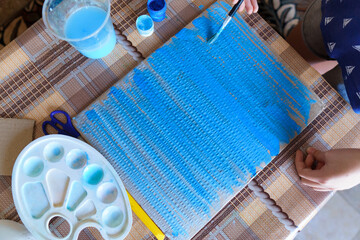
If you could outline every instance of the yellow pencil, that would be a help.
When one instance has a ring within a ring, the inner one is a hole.
[[[134,212],[145,225],[154,235],[158,240],[163,240],[165,237],[165,235],[160,229],[152,220],[142,208],[131,195],[127,192],[129,199],[132,211]]]

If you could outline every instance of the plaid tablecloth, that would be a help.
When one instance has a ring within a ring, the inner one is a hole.
[[[92,102],[102,93],[132,69],[137,64],[127,52],[118,44],[110,55],[100,60],[93,60],[85,58],[67,43],[54,38],[45,31],[43,23],[39,21],[18,38],[0,51],[0,117],[11,118],[27,118],[36,120],[35,137],[42,136],[40,124],[48,118],[51,111],[61,109],[74,116]],[[256,13],[250,16],[243,14],[244,19],[270,47],[283,63],[287,65],[303,82],[317,94],[326,106],[318,117],[284,150],[266,167],[255,178],[298,226],[302,229],[329,198],[331,193],[316,192],[300,184],[293,162],[295,150],[304,149],[309,146],[314,146],[322,150],[345,147],[360,147],[359,125],[360,119],[343,99],[270,27]],[[247,186],[215,217],[194,237],[198,239],[283,239],[289,237],[290,233],[253,193]],[[155,25],[156,32],[151,37],[143,38],[136,32],[135,23],[137,16],[147,13],[145,0],[116,1],[112,2],[112,17],[114,23],[142,53],[145,58],[215,1],[197,0],[168,0],[167,19]],[[20,221],[13,203],[11,193],[11,177],[0,176],[0,217],[13,220]],[[155,238],[138,218],[134,215],[133,227],[127,239],[151,239]],[[81,239],[93,239],[92,235],[99,236],[94,229],[84,230]],[[54,223],[53,228],[59,227]]]

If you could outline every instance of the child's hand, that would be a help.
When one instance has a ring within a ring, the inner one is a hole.
[[[247,13],[250,14],[255,13],[257,12],[259,7],[258,6],[257,0],[244,0],[244,1],[241,5],[239,9],[239,12],[241,12],[246,8]],[[240,0],[232,0],[232,3],[235,4]]]
[[[303,153],[299,150],[297,151],[295,161],[295,166],[303,184],[312,187],[318,191],[327,191],[348,189],[355,186],[360,183],[360,149],[341,149],[322,152],[314,148],[310,148],[306,150],[308,154],[305,160]],[[318,162],[314,170],[314,161]]]

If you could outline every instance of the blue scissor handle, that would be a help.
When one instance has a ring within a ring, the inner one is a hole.
[[[72,124],[71,119],[68,113],[64,111],[60,110],[56,110],[56,111],[51,112],[50,116],[51,120],[43,122],[42,127],[43,131],[45,135],[49,135],[49,134],[46,129],[46,126],[49,125],[55,129],[59,134],[70,136],[77,138],[80,136],[80,133],[76,130]],[[56,118],[55,114],[61,114],[65,116],[66,118],[66,123],[64,123],[57,118]]]

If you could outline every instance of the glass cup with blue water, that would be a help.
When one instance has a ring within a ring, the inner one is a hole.
[[[47,29],[51,31],[51,33],[60,39],[67,41],[86,57],[96,59],[104,57],[110,53],[114,49],[116,42],[115,32],[110,15],[110,0],[45,0],[42,11],[43,20]]]

